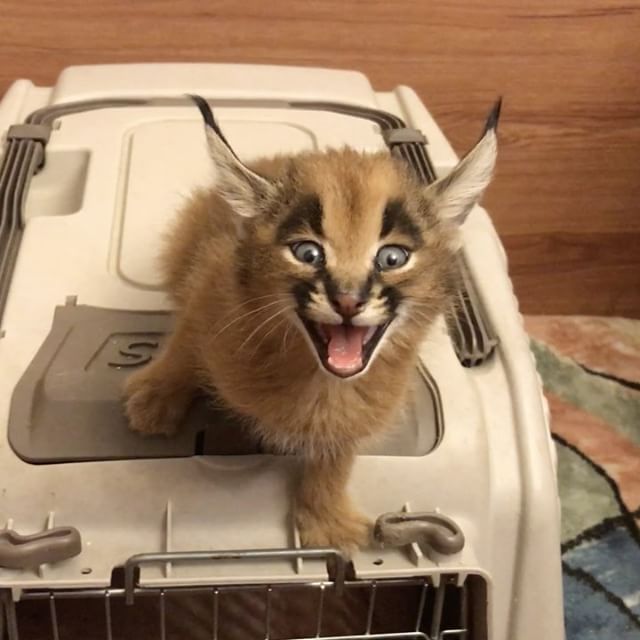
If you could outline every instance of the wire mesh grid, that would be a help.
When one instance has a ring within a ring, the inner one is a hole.
[[[0,640],[129,640],[241,640],[304,640],[318,638],[349,640],[482,640],[486,639],[484,581],[472,575],[460,587],[455,576],[447,576],[435,587],[427,578],[360,581],[346,582],[341,592],[330,582],[299,584],[241,585],[189,588],[137,589],[134,605],[125,605],[125,590],[116,588],[73,591],[47,591],[25,592],[18,603],[12,602],[9,591],[2,593]]]

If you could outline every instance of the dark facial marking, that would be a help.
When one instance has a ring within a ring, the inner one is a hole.
[[[285,242],[289,237],[293,233],[304,230],[307,226],[318,236],[323,237],[322,220],[322,207],[318,196],[314,194],[310,194],[302,197],[295,202],[291,211],[278,228],[277,233],[277,238],[280,243]]]
[[[321,275],[323,283],[325,288],[326,294],[329,300],[335,299],[339,292],[339,286],[333,279],[326,269],[323,269]]]
[[[407,212],[403,202],[397,198],[388,202],[384,212],[381,233],[380,237],[383,238],[391,233],[392,230],[396,229],[411,238],[414,243],[419,246],[422,242],[422,237],[420,229]]]
[[[360,291],[360,295],[361,299],[366,300],[370,297],[372,287],[375,277],[374,270],[368,276],[363,286]]]
[[[390,313],[394,313],[396,310],[402,299],[402,295],[396,288],[391,286],[388,286],[383,288],[380,295],[384,298],[385,303]]]
[[[310,301],[311,292],[312,293],[316,292],[316,288],[314,284],[306,281],[299,281],[292,287],[292,293],[300,309],[303,309],[307,307]]]

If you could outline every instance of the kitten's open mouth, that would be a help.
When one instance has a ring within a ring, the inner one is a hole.
[[[345,378],[355,375],[366,367],[370,358],[393,318],[380,325],[366,326],[359,326],[347,324],[327,324],[314,322],[301,316],[301,320],[317,351],[323,366],[334,375]]]

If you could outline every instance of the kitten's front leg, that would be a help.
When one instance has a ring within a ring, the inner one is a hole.
[[[185,415],[193,399],[196,389],[195,375],[187,336],[185,331],[179,327],[171,338],[160,356],[142,369],[133,374],[126,380],[124,389],[125,401],[125,410],[131,429],[145,435],[163,434],[170,435],[176,431]]]
[[[353,453],[342,453],[337,455],[305,459],[302,480],[297,491],[295,510],[295,518],[303,546],[310,547],[334,547],[346,552],[350,553],[369,543],[372,523],[364,516],[354,509],[346,492],[346,485],[354,459]]]

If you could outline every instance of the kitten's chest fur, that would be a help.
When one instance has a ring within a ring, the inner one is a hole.
[[[285,451],[325,453],[347,446],[356,446],[362,439],[381,433],[391,426],[407,395],[409,366],[405,365],[391,376],[386,375],[387,366],[380,358],[367,373],[355,380],[344,381],[332,378],[303,352],[309,348],[296,337],[288,348],[275,353],[270,347],[278,348],[279,337],[276,333],[271,344],[245,360],[232,357],[232,351],[221,357],[206,357],[208,371],[215,386],[232,407],[244,414],[255,418],[259,433],[271,447]]]

